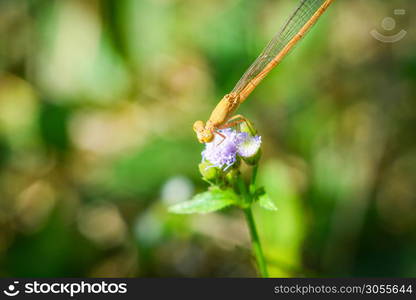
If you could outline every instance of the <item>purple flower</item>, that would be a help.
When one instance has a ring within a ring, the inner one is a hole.
[[[202,153],[203,160],[209,161],[213,167],[217,167],[222,169],[225,171],[235,163],[238,155],[242,157],[247,157],[255,155],[260,148],[261,140],[261,136],[251,136],[246,132],[239,132],[228,127],[227,129],[219,130],[220,133],[225,136],[225,139],[217,134],[212,142],[205,144],[205,149]]]

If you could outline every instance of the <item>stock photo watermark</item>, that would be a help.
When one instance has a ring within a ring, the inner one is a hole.
[[[36,280],[31,282],[26,282],[19,285],[19,281],[13,281],[13,283],[8,285],[6,289],[3,290],[3,294],[10,297],[14,297],[21,293],[26,294],[60,294],[72,297],[78,294],[123,294],[127,293],[127,283],[120,283],[100,281],[101,282],[87,282],[83,281],[77,282],[40,282]]]
[[[8,296],[15,296],[19,294],[20,292],[17,288],[19,281],[14,281],[13,284],[8,285],[7,289],[2,291],[4,292],[3,293]]]
[[[378,30],[374,29],[370,31],[370,33],[373,37],[381,42],[386,43],[393,43],[397,42],[401,40],[406,36],[407,32],[406,30],[402,29],[398,32],[394,34],[390,35],[381,34]],[[396,22],[395,18],[389,17],[385,17],[381,22],[381,28],[387,32],[391,32],[396,29]],[[393,12],[395,16],[402,16],[406,14],[406,10],[404,9],[393,9],[395,10]]]

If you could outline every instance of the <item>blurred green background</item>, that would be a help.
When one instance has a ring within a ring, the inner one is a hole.
[[[217,101],[230,90],[297,4],[295,0],[101,0],[31,0],[0,0],[0,276],[132,276],[221,277],[256,276],[243,214],[237,208],[206,215],[172,215],[167,212],[168,205],[189,199],[193,194],[207,189],[197,169],[202,148],[192,132],[192,123],[198,119],[206,119]],[[263,138],[264,155],[260,164],[259,179],[280,209],[276,212],[254,210],[271,276],[416,276],[416,100],[416,70],[415,1],[338,0],[288,58],[261,83],[239,111],[253,121]],[[369,34],[373,28],[388,36],[403,30],[409,31],[403,39],[393,44],[381,43]],[[381,21],[386,17],[394,17],[397,26],[391,31],[383,30]],[[395,8],[405,8],[406,15],[393,16]]]

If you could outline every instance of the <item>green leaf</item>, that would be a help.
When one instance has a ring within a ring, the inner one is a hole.
[[[278,210],[276,206],[269,196],[265,193],[261,195],[260,195],[258,199],[258,202],[261,207],[265,209],[273,211],[277,211]]]
[[[264,187],[259,187],[261,188],[258,188],[254,191],[253,196],[262,208],[273,211],[276,211],[277,209],[276,205],[274,203],[265,191]]]
[[[239,196],[231,189],[222,190],[217,187],[215,187],[210,190],[206,192],[195,195],[192,200],[182,202],[174,205],[169,208],[170,212],[181,214],[202,213],[207,213],[219,210],[223,208],[238,203]]]

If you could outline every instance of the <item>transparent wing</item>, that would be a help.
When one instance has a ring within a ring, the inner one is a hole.
[[[281,29],[267,45],[261,53],[240,79],[234,88],[232,92],[239,93],[246,87],[248,83],[260,73],[279,53],[300,30],[325,1],[326,0],[302,0],[301,2],[285,23]]]

